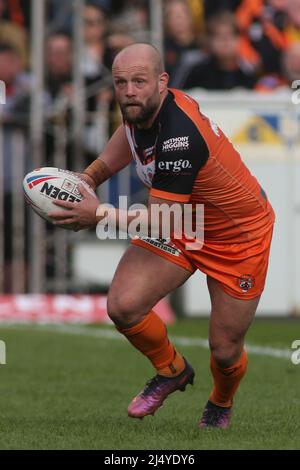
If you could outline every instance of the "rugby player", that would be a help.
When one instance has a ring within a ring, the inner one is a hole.
[[[108,294],[108,313],[118,330],[136,348],[150,360],[156,370],[156,375],[132,401],[128,408],[129,417],[140,418],[155,413],[169,394],[177,390],[183,391],[188,384],[193,384],[194,369],[169,340],[165,325],[153,310],[157,302],[182,284],[198,269],[206,274],[211,303],[209,342],[211,354],[210,364],[213,381],[213,387],[198,426],[228,428],[232,412],[234,395],[246,371],[248,354],[244,348],[244,338],[253,319],[265,284],[274,218],[274,213],[264,191],[242,161],[239,154],[218,126],[200,112],[197,102],[181,91],[168,88],[168,78],[157,50],[152,45],[137,43],[124,48],[115,58],[112,69],[116,97],[123,116],[123,123],[110,139],[101,155],[83,172],[83,178],[95,188],[134,160],[139,177],[149,189],[148,212],[153,204],[204,204],[204,243],[201,249],[187,250],[185,232],[180,239],[159,240],[154,245],[147,236],[133,240],[119,264]],[[106,206],[101,204],[82,187],[83,201],[79,203],[57,202],[61,209],[51,213],[57,225],[76,222],[80,229],[93,226],[104,219]],[[119,220],[119,209],[112,209]]]

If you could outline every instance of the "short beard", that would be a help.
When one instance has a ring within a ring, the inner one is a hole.
[[[127,114],[127,106],[121,107],[121,110],[124,120],[131,124],[144,124],[148,122],[150,118],[154,115],[157,110],[159,106],[155,103],[151,103],[146,107],[142,105],[140,105],[140,112],[139,114],[135,116],[131,116]]]

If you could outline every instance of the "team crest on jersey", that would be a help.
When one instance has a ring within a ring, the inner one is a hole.
[[[154,174],[153,176],[153,172],[151,168],[147,167],[147,176],[150,181],[152,181]]]
[[[255,282],[255,281],[254,277],[248,274],[244,274],[246,275],[242,275],[238,280],[238,284],[242,291],[242,292],[246,293],[247,292],[254,286]]]

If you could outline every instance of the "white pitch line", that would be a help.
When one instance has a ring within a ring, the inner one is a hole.
[[[108,329],[94,329],[78,325],[55,325],[49,324],[41,325],[37,324],[33,325],[23,324],[0,324],[0,329],[3,327],[22,327],[50,332],[56,332],[64,334],[68,334],[91,337],[96,338],[117,340],[120,341],[126,340],[121,334],[116,331]],[[276,357],[276,358],[289,359],[291,358],[292,350],[256,345],[252,345],[246,344],[247,352],[261,356]],[[188,347],[197,346],[205,349],[209,349],[208,339],[200,338],[194,338],[170,335],[170,337],[175,344]]]

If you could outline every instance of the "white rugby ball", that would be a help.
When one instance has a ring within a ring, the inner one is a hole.
[[[61,209],[53,203],[58,200],[73,202],[79,202],[83,199],[78,189],[78,185],[79,183],[83,184],[90,193],[96,197],[95,193],[91,187],[72,172],[54,167],[43,167],[35,170],[27,174],[23,181],[23,189],[25,194],[25,198],[28,203],[36,213],[49,222],[54,221],[48,215],[50,211]],[[74,229],[74,224],[60,226],[61,228],[70,229]]]

